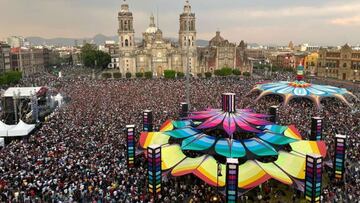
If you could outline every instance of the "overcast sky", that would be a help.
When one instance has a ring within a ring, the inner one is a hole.
[[[197,22],[198,39],[208,40],[215,35],[217,28],[221,31],[223,37],[238,42],[243,39],[248,42],[255,42],[263,44],[287,44],[291,39],[296,43],[307,43],[325,45],[341,45],[347,43],[355,45],[360,43],[360,0],[221,0],[190,0],[193,10],[196,14]],[[10,35],[33,36],[39,36],[47,38],[62,37],[71,37],[76,38],[91,37],[99,33],[107,35],[116,35],[117,25],[117,13],[124,0],[0,0],[0,40]],[[158,9],[160,27],[166,37],[177,37],[179,16],[183,9],[184,0],[127,0],[135,19],[134,25],[136,36],[140,37],[141,33],[148,27],[150,13],[156,14]]]

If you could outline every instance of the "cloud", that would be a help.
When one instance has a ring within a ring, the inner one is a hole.
[[[236,15],[240,15],[252,18],[272,18],[295,17],[308,17],[306,18],[312,17],[331,16],[335,16],[343,14],[356,13],[360,10],[360,2],[347,2],[339,4],[340,3],[334,4],[303,6],[291,6],[276,8],[271,8],[259,9],[255,8],[233,9],[226,8],[223,12],[226,17],[230,18]]]
[[[360,25],[360,15],[356,16],[355,16],[344,18],[337,18],[330,21],[330,23],[334,25],[347,26],[353,26]]]

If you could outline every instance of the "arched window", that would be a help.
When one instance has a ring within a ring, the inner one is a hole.
[[[345,69],[347,67],[347,63],[344,63],[343,66]]]
[[[129,42],[128,39],[125,39],[125,46],[128,47],[129,46]]]

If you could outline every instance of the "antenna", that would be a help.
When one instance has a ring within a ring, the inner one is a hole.
[[[160,28],[159,21],[159,17],[158,4],[157,6],[157,27]]]

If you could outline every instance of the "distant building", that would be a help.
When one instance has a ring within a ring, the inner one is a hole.
[[[172,70],[183,73],[187,72],[187,64],[189,67],[189,72],[193,75],[225,67],[238,68],[244,72],[252,72],[252,68],[251,61],[247,60],[246,50],[246,44],[243,42],[238,45],[229,42],[221,37],[219,32],[210,42],[208,47],[200,48],[196,46],[196,36],[197,34],[195,13],[192,13],[190,2],[186,1],[183,10],[179,18],[179,29],[178,42],[176,43],[164,38],[162,32],[157,26],[153,15],[150,16],[150,23],[148,28],[143,33],[143,40],[139,45],[135,41],[135,31],[133,26],[134,18],[132,13],[129,9],[129,5],[125,3],[121,6],[121,10],[118,14],[119,27],[118,31],[119,39],[119,67],[120,71],[124,76],[126,72],[132,73],[150,71],[156,76],[162,76],[165,70]],[[112,64],[117,61],[113,58]]]
[[[114,41],[106,41],[105,44],[104,49],[103,51],[107,53],[111,56],[111,63],[109,63],[108,68],[115,69],[119,69],[119,45]]]
[[[12,48],[24,47],[26,43],[26,41],[24,37],[18,36],[12,36],[7,38],[7,42],[11,47]]]
[[[44,71],[46,67],[47,68],[50,67],[50,50],[46,48],[29,48],[19,47],[17,48],[12,48],[11,51],[10,55],[11,69],[23,72],[24,76],[26,76]]]
[[[0,43],[0,73],[2,73],[11,70],[10,59],[10,46],[8,44],[1,42]]]
[[[316,52],[314,52],[310,54],[305,57],[304,62],[304,69],[305,73],[308,73],[312,75],[316,75],[317,73],[317,64],[319,56],[320,55]]]
[[[226,40],[221,36],[219,31],[217,31],[215,36],[209,41],[209,45],[206,47],[198,48],[198,61],[201,68],[201,72],[212,72],[215,70],[220,69],[226,67],[234,69],[238,69],[242,72],[247,72],[252,73],[252,68],[253,70],[252,64],[250,60],[248,60],[247,52],[246,48],[247,46],[243,40],[237,45]]]
[[[319,52],[319,56],[317,66],[317,75],[321,77],[329,77],[338,79],[342,80],[346,80],[359,81],[360,79],[360,50],[354,50],[347,44],[339,49],[326,49],[322,48]]]

